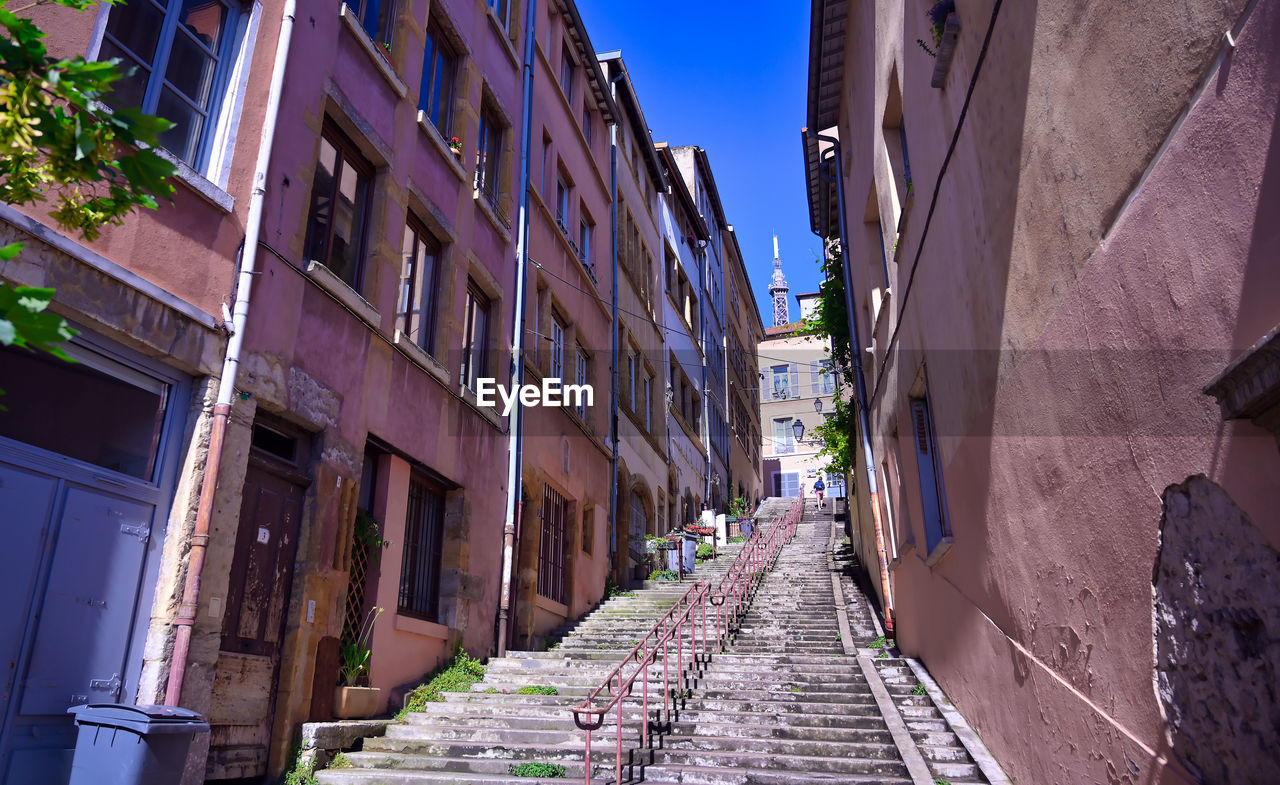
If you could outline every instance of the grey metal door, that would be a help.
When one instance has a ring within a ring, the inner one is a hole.
[[[164,470],[176,457],[185,408],[169,406],[172,393],[187,389],[176,377],[155,375],[83,345],[68,347],[80,362],[70,364],[27,352],[0,350],[0,382],[9,411],[0,418],[0,515],[6,534],[5,562],[0,567],[0,651],[5,656],[0,695],[0,782],[4,785],[55,785],[68,779],[76,731],[66,709],[81,702],[134,700],[159,549],[156,535],[163,532],[164,504],[171,496],[171,473]]]

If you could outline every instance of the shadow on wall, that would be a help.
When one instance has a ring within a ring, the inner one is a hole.
[[[1274,785],[1280,778],[1280,640],[1280,555],[1223,489],[1200,474],[1164,490],[1160,545],[1153,574],[1154,615],[1155,689],[1174,756],[1206,785]]]

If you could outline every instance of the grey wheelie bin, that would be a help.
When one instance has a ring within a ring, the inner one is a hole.
[[[75,716],[78,733],[69,785],[175,785],[181,781],[190,743],[196,733],[208,731],[209,726],[204,717],[194,711],[170,706],[114,704],[103,703],[76,706],[67,711]]]

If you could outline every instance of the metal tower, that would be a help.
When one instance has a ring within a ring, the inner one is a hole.
[[[775,232],[773,237],[774,253],[774,270],[769,290],[773,300],[773,327],[782,326],[790,323],[788,294],[789,288],[781,269],[781,262],[779,252],[778,240]]]

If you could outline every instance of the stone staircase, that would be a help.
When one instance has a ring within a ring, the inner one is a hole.
[[[795,537],[765,576],[727,651],[695,665],[675,691],[677,709],[668,724],[651,723],[650,745],[641,749],[639,702],[626,701],[622,717],[622,775],[624,780],[707,785],[797,785],[814,782],[889,785],[932,785],[931,780],[912,778],[882,713],[887,700],[877,701],[868,678],[884,682],[935,776],[954,785],[986,783],[926,696],[915,695],[916,681],[905,659],[879,659],[874,668],[845,653],[873,643],[874,622],[851,624],[856,641],[841,641],[832,582],[833,525],[829,511],[807,510]],[[584,781],[584,733],[575,727],[570,709],[581,703],[693,582],[647,583],[644,589],[610,599],[569,629],[553,651],[515,652],[490,661],[484,681],[388,728],[384,737],[364,739],[362,751],[345,753],[351,767],[317,772],[322,785],[418,785]],[[591,781],[600,785],[614,782],[617,724],[611,715],[593,735]],[[511,767],[525,763],[556,764],[563,779],[516,777]],[[695,578],[718,580],[738,550],[732,545],[717,561],[700,564]],[[650,667],[650,718],[662,699],[662,668]],[[847,592],[849,616],[870,609],[862,595]],[[764,521],[784,512],[789,500],[767,500]],[[556,687],[556,695],[516,694],[521,687]],[[834,561],[837,571],[846,566],[848,553]]]

